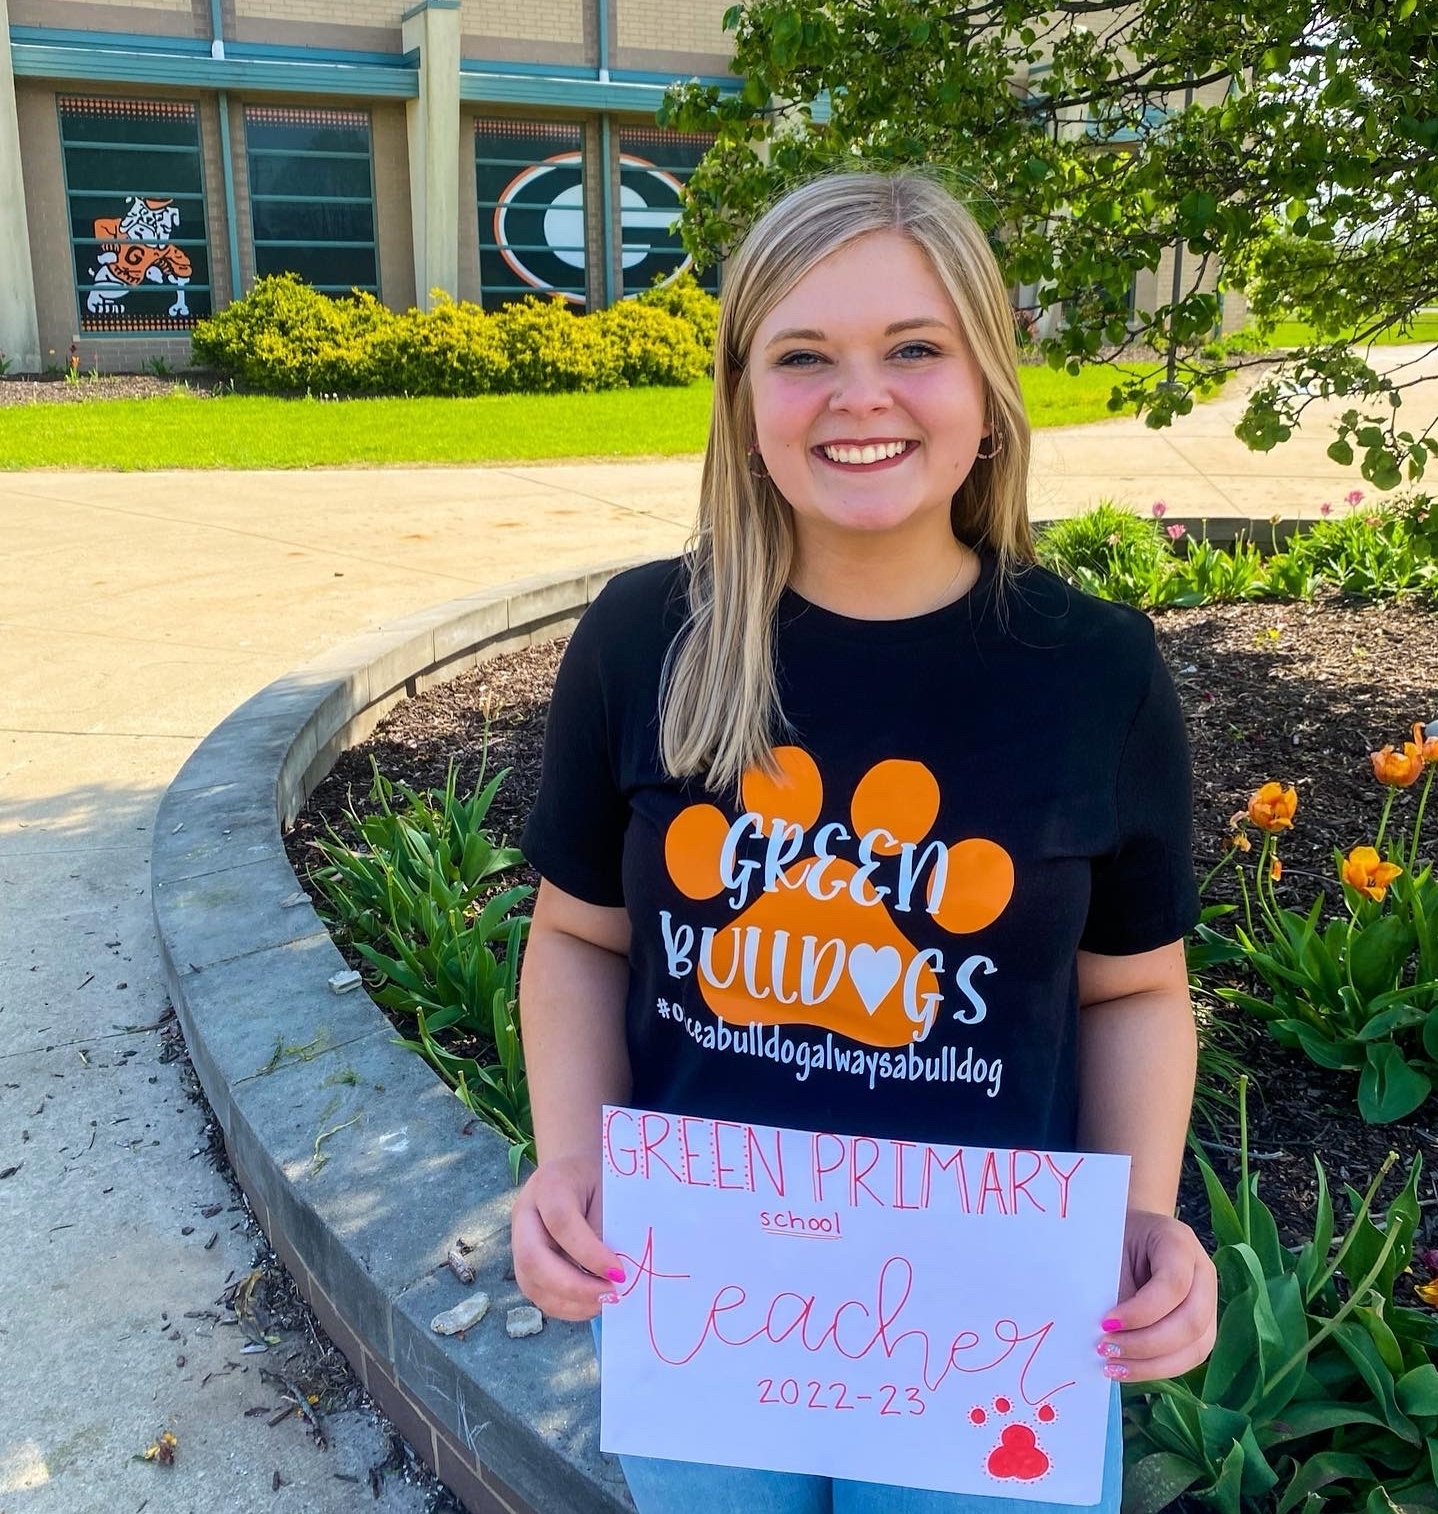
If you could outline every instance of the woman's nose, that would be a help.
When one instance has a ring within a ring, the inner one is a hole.
[[[837,369],[829,403],[831,411],[842,412],[867,413],[888,407],[891,401],[887,379],[880,368],[866,363],[845,364]]]

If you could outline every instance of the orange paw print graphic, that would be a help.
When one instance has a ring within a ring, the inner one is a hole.
[[[1002,1429],[999,1442],[988,1455],[984,1467],[995,1479],[1031,1481],[1045,1476],[1051,1467],[1050,1458],[1039,1444],[1034,1427],[1021,1423],[1007,1425]],[[1001,1396],[994,1399],[992,1412],[1001,1417],[1011,1414],[1013,1406],[1009,1399]],[[984,1426],[989,1420],[989,1411],[982,1407],[975,1407],[969,1414],[970,1421],[977,1426]],[[1037,1419],[1043,1423],[1052,1423],[1057,1414],[1049,1403],[1039,1405]]]
[[[693,900],[725,899],[735,918],[724,927],[664,924],[672,972],[696,972],[703,999],[716,1016],[733,1024],[803,1023],[826,1028],[872,1046],[898,1047],[923,1038],[952,988],[941,948],[916,949],[898,922],[929,916],[950,936],[982,931],[1002,914],[1014,891],[1014,866],[1008,853],[994,841],[975,837],[950,843],[928,837],[940,811],[940,786],[923,763],[899,759],[880,761],[863,774],[850,799],[848,822],[820,823],[824,784],[813,758],[799,747],[773,749],[782,773],[777,780],[751,769],[742,782],[744,813],[732,822],[713,804],[694,804],[677,815],[666,832],[664,860],[679,892]]]

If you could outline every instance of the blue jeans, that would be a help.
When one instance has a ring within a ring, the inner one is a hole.
[[[974,1494],[960,1494],[830,1478],[625,1455],[618,1458],[639,1514],[1119,1514],[1122,1489],[1122,1440],[1119,1390],[1116,1382],[1112,1389],[1100,1502],[1092,1505],[1067,1505]],[[597,1352],[601,1348],[600,1320],[592,1322]]]

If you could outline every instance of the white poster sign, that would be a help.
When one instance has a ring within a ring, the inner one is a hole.
[[[1111,1385],[1096,1349],[1102,1320],[1115,1301],[1128,1179],[1128,1157],[931,1145],[607,1108],[604,1117],[604,1234],[626,1261],[619,1301],[603,1309],[601,1447],[607,1451],[1059,1503],[1093,1504],[1099,1500]]]

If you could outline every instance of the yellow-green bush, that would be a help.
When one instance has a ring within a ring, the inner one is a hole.
[[[635,303],[664,310],[688,323],[694,329],[702,347],[710,356],[711,366],[719,313],[719,301],[701,288],[692,275],[686,273],[665,284],[658,284],[637,296]]]
[[[509,392],[553,392],[692,383],[710,370],[718,304],[688,277],[593,315],[575,315],[558,297],[546,303],[533,297],[490,313],[471,303],[443,300],[431,311],[392,312],[368,294],[332,300],[287,274],[259,280],[250,294],[197,326],[192,339],[195,359],[261,391],[459,396]]]

